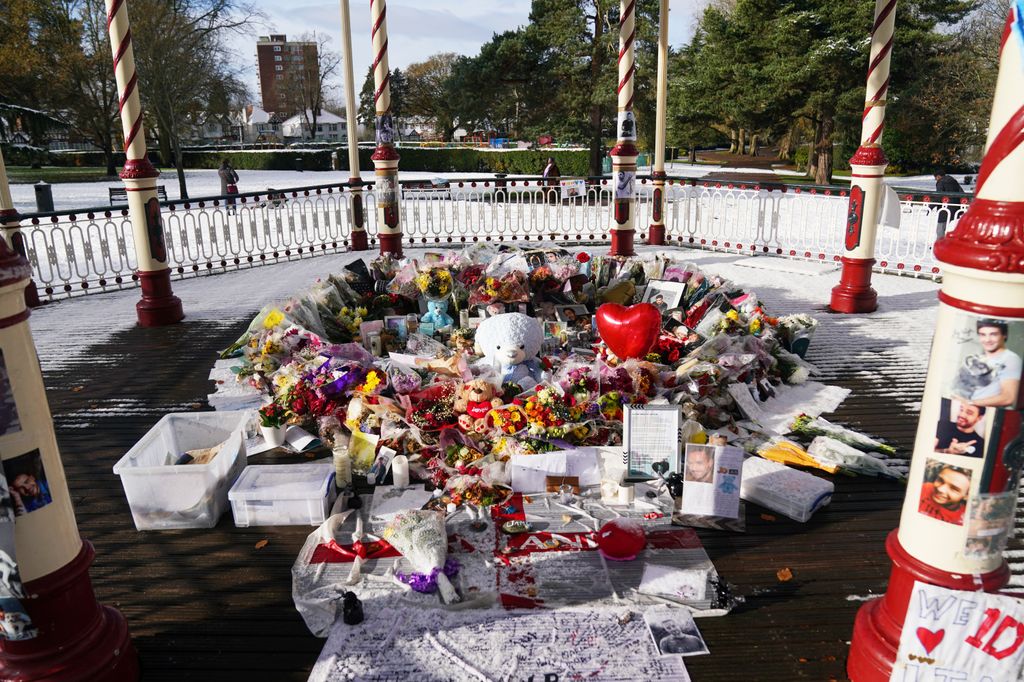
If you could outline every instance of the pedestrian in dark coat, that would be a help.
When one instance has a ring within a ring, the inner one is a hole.
[[[936,192],[945,194],[954,193],[963,193],[964,191],[962,187],[955,178],[947,174],[942,170],[937,170],[934,174],[936,182]],[[956,204],[948,203],[933,203],[932,208],[938,209],[938,219],[936,233],[936,240],[943,238],[946,233],[947,225]]]

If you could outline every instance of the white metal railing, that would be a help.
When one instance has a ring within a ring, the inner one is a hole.
[[[173,275],[180,278],[348,250],[351,230],[353,186],[347,183],[195,200],[164,202],[162,213],[169,264]],[[404,242],[411,246],[459,244],[477,241],[541,242],[561,245],[607,243],[611,221],[612,189],[607,179],[588,179],[583,195],[562,200],[558,189],[537,178],[454,180],[445,185],[417,182],[403,183],[402,220]],[[670,179],[666,187],[666,231],[668,244],[741,253],[766,254],[833,262],[841,258],[849,190],[835,187],[766,186],[718,181]],[[131,224],[125,207],[113,207],[20,216],[23,235],[40,297],[49,299],[134,286],[136,264]],[[940,272],[931,252],[939,224],[952,229],[968,205],[969,198],[903,194],[900,228],[880,227],[876,247],[876,270],[933,278]],[[648,178],[637,183],[637,243],[643,243],[651,220],[652,184]],[[366,225],[371,244],[376,244],[376,210],[372,182],[360,186]]]

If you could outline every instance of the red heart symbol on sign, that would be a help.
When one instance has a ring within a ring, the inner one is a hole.
[[[932,631],[922,627],[919,627],[916,632],[918,638],[924,647],[927,653],[931,653],[942,641],[945,634],[945,630]]]
[[[620,359],[643,358],[655,343],[661,330],[661,313],[656,307],[648,303],[642,303],[627,307],[613,303],[605,303],[598,308],[596,313],[598,333],[611,351]]]

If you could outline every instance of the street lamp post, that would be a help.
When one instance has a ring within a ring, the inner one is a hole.
[[[143,115],[138,89],[131,34],[126,0],[106,0],[108,28],[119,95],[119,109],[123,132],[126,161],[120,176],[124,182],[127,193],[128,206],[133,232],[138,277],[142,291],[142,298],[136,305],[138,321],[143,326],[161,326],[179,322],[184,316],[181,301],[173,295],[161,214],[156,188],[156,178],[160,175],[148,160],[143,122]]]
[[[1016,25],[1023,20],[1012,8],[1003,37],[999,72],[984,159],[976,187],[977,196],[953,232],[936,242],[935,256],[944,266],[933,344],[900,524],[888,537],[885,547],[893,565],[886,595],[865,604],[857,614],[847,672],[855,682],[888,681],[896,656],[914,581],[969,591],[997,591],[1008,583],[1009,571],[1001,551],[1013,531],[1024,444],[1021,434],[1021,355],[1024,350],[1024,189],[1024,59],[1024,33]],[[1003,368],[994,380],[975,387],[957,380],[961,367],[979,363]],[[951,439],[953,425],[970,436]]]

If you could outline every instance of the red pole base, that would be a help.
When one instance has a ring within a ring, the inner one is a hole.
[[[155,271],[138,271],[142,292],[142,298],[136,305],[138,321],[141,326],[148,327],[165,326],[179,322],[184,318],[184,314],[181,301],[173,295],[171,287],[170,270],[166,269]]]
[[[901,633],[915,580],[951,589],[977,591],[978,585],[974,576],[943,571],[922,562],[908,553],[899,542],[897,529],[887,536],[886,550],[893,564],[886,595],[866,603],[859,610],[855,621],[847,672],[852,682],[885,682],[889,680],[896,657]],[[1007,584],[1011,574],[1005,560],[997,570],[979,576],[981,588],[987,592],[995,592]]]
[[[396,257],[402,257],[402,235],[400,234],[379,234],[380,246],[380,254],[390,254]]]
[[[86,680],[101,682],[131,682],[139,679],[140,673],[137,655],[130,638],[126,620],[116,609],[100,605],[96,600],[87,570],[96,554],[90,542],[83,541],[82,549],[71,562],[54,572],[25,584],[26,593],[31,597],[21,601],[40,634],[34,639],[19,641],[0,641],[0,679],[24,682],[31,680],[45,680],[49,682],[66,682]]]
[[[666,229],[664,224],[651,224],[648,233],[648,244],[654,246],[660,246],[665,244],[665,237]]]
[[[368,240],[366,230],[353,230],[351,234],[351,246],[353,251],[364,251],[368,250]]]
[[[856,259],[843,257],[840,283],[832,289],[830,307],[833,312],[852,314],[870,313],[877,309],[877,293],[871,288],[870,283],[874,259]]]
[[[634,240],[635,230],[617,230],[613,229],[611,232],[611,247],[609,253],[612,256],[631,256],[635,255],[634,246]]]

